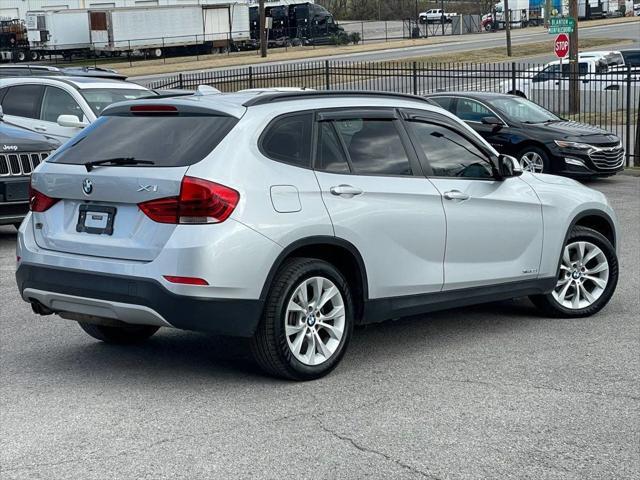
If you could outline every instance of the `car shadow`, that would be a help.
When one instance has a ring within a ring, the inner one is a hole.
[[[89,382],[98,382],[103,386],[112,382],[116,385],[133,375],[143,383],[157,385],[177,381],[196,381],[201,384],[228,384],[252,382],[272,384],[289,383],[264,375],[251,358],[248,339],[224,337],[167,329],[162,329],[153,337],[141,345],[127,346],[108,345],[83,336],[68,347],[53,348],[31,355],[30,363],[34,362],[47,371],[55,369],[57,375],[63,375]],[[537,315],[533,306],[526,300],[516,300],[450,310],[363,326],[356,328],[348,351],[339,370],[344,374],[356,373],[361,367],[361,362],[384,364],[385,359],[404,355],[408,352],[433,348],[439,351],[464,347],[467,342],[478,342],[479,336],[496,335],[502,330],[525,331],[545,320]]]

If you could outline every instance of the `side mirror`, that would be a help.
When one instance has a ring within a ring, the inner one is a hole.
[[[498,158],[498,164],[500,173],[503,178],[516,177],[522,175],[523,171],[522,167],[516,158],[508,155],[500,155]]]
[[[57,124],[63,127],[79,128],[83,128],[89,124],[80,120],[77,116],[73,115],[60,115],[57,119]]]
[[[501,129],[504,125],[502,121],[496,117],[492,116],[489,116],[481,118],[481,122],[482,124],[492,126],[494,131],[497,131]]]

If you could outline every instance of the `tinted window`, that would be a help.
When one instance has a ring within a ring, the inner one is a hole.
[[[81,121],[84,115],[80,107],[70,94],[59,88],[53,87],[46,87],[43,98],[40,119],[51,122],[56,122],[59,115],[76,115]]]
[[[194,165],[208,155],[229,132],[237,122],[235,118],[224,116],[155,116],[151,117],[141,116],[103,116],[84,129],[47,161],[70,164],[83,164],[88,161],[122,157],[133,157],[140,160],[152,160],[157,167]]]
[[[482,118],[487,117],[496,117],[490,110],[480,103],[474,100],[463,98],[459,98],[457,103],[456,114],[460,119],[467,121],[481,122]]]
[[[334,173],[349,173],[350,169],[344,151],[336,134],[332,122],[319,122],[318,135],[317,160],[316,169]]]
[[[441,107],[447,110],[452,111],[452,103],[453,99],[450,97],[430,97],[429,99],[436,103],[437,104]]]
[[[624,59],[626,65],[633,66],[640,66],[640,51],[623,51],[625,52],[621,52]]]
[[[42,91],[42,87],[38,85],[21,85],[17,86],[9,87],[8,91],[2,101],[2,105],[4,114],[30,118],[39,118],[40,104],[40,100]]]
[[[312,113],[304,113],[302,114],[290,115],[277,119],[269,126],[262,139],[262,148],[265,154],[272,159],[303,167],[310,167],[311,163],[310,159],[311,143]]]
[[[427,158],[434,176],[445,177],[478,178],[493,178],[492,169],[486,155],[464,137],[445,127],[429,123],[412,121],[408,122]]]
[[[353,172],[357,174],[388,175],[411,175],[412,172],[408,158],[394,120],[364,119],[350,119],[348,120],[337,120],[332,122],[347,148]]]

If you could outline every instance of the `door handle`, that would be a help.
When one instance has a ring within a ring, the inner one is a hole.
[[[461,192],[457,190],[452,190],[444,193],[444,198],[448,200],[465,200],[469,199],[469,195],[465,193]]]
[[[46,132],[47,130],[47,128],[43,126],[36,126],[35,125],[34,130],[42,132]]]
[[[364,192],[360,189],[349,185],[341,184],[343,185],[334,186],[330,188],[330,193],[337,196],[343,196],[347,198],[350,198],[356,195],[360,195]]]

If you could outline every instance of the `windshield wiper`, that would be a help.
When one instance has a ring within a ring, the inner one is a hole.
[[[87,172],[92,171],[94,167],[104,165],[122,166],[135,165],[139,165],[143,164],[148,165],[154,165],[155,163],[149,160],[138,160],[133,157],[117,157],[113,158],[91,161],[83,164],[86,168]]]

